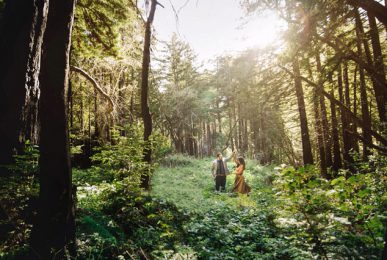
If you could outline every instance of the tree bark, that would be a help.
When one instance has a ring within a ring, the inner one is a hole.
[[[30,36],[30,50],[27,67],[25,89],[26,92],[23,110],[23,126],[22,135],[23,143],[25,140],[29,140],[34,144],[38,144],[39,138],[38,106],[40,93],[39,82],[39,77],[41,57],[41,50],[44,32],[46,27],[48,7],[47,1],[43,0],[34,0],[34,11]]]
[[[379,35],[378,27],[377,26],[375,16],[372,15],[372,13],[368,12],[368,18],[370,27],[370,31],[371,41],[373,52],[374,65],[378,73],[376,75],[378,79],[377,82],[381,82],[380,88],[384,88],[387,89],[387,84],[385,72],[385,68],[384,64],[383,57]],[[379,116],[382,126],[382,130],[385,136],[387,135],[387,91],[381,96],[375,98],[380,99],[379,103],[382,105],[378,108],[379,112]]]
[[[152,153],[151,146],[149,142],[149,139],[152,133],[152,118],[150,113],[148,101],[149,83],[150,52],[151,36],[151,27],[153,22],[157,4],[157,0],[151,0],[151,5],[150,12],[145,25],[145,31],[144,44],[142,65],[141,98],[141,107],[142,115],[144,126],[144,136],[143,136],[145,144],[144,151],[144,161],[149,165],[146,170],[142,173],[141,180],[141,187],[149,191],[150,185],[150,180],[152,157]]]
[[[374,0],[347,0],[347,2],[351,5],[355,7],[360,7],[367,11],[368,12],[372,13],[376,18],[386,26],[387,26],[387,7]]]
[[[339,130],[337,116],[336,112],[336,108],[335,104],[331,101],[330,103],[331,113],[332,132],[333,146],[333,160],[332,169],[336,174],[341,167],[342,167],[342,163],[340,150],[339,133],[338,128]],[[333,88],[331,92],[332,97],[334,97],[334,93]]]
[[[329,134],[329,125],[327,117],[327,111],[324,96],[319,94],[320,112],[322,132],[323,141],[325,154],[326,166],[328,168],[332,167],[333,162],[332,161],[332,154],[331,152],[332,148],[332,144],[331,137]],[[323,73],[323,69],[322,69],[320,57],[319,53],[316,53],[316,58],[317,70],[320,74]],[[324,88],[323,84],[319,84],[319,86],[322,90]]]
[[[297,57],[295,57],[292,64],[294,77],[294,82],[295,90],[297,98],[299,114],[301,130],[302,148],[303,157],[303,161],[304,165],[313,164],[313,159],[311,146],[307,119],[305,107],[304,95],[302,87],[302,83],[300,77],[299,61]]]
[[[360,84],[361,106],[362,116],[362,120],[365,125],[369,127],[371,126],[371,120],[369,112],[368,100],[365,77],[363,68],[359,69]],[[362,35],[362,28],[361,30],[362,25],[359,16],[357,12],[355,12],[356,25],[357,47],[358,55],[361,59],[364,56],[363,51],[361,39]],[[370,152],[366,143],[372,143],[372,138],[370,134],[363,128],[362,133],[364,141],[363,142],[363,159],[367,161]]]
[[[326,156],[324,145],[323,133],[321,132],[323,131],[322,126],[321,113],[319,105],[319,92],[318,94],[319,89],[314,89],[313,98],[313,105],[315,121],[315,127],[316,139],[318,148],[319,156],[319,161],[320,173],[322,177],[327,179],[328,177],[326,161],[325,155]]]
[[[1,165],[6,165],[13,162],[13,155],[21,151],[22,143],[25,139],[32,139],[33,143],[38,141],[36,136],[38,127],[37,120],[37,101],[38,97],[37,76],[39,69],[40,52],[43,30],[44,32],[47,16],[47,0],[41,0],[27,1],[19,0],[7,0],[3,15],[3,25],[0,40],[0,127],[0,171],[2,170]]]
[[[349,121],[348,116],[344,108],[340,106],[341,125],[343,144],[343,152],[344,168],[348,168],[351,163],[353,162],[352,158],[350,154],[352,148],[351,143],[352,143],[351,138],[349,126]],[[339,99],[342,104],[346,104],[347,107],[350,107],[348,103],[345,102],[344,94],[343,90],[342,69],[340,65],[338,68],[338,85]],[[346,74],[343,76],[345,77],[345,81],[348,81],[348,75]],[[347,70],[347,66],[345,63],[345,70]],[[349,85],[349,82],[344,83]],[[335,103],[332,100],[331,103]]]
[[[69,151],[67,112],[66,112],[69,71],[69,55],[75,2],[71,0],[58,0],[50,2],[47,26],[44,36],[43,52],[40,76],[41,94],[40,109],[41,123],[39,168],[40,166],[40,188],[37,221],[34,226],[31,241],[31,247],[35,255],[42,259],[50,259],[54,258],[61,259],[68,257],[67,252],[75,258],[75,223],[74,200],[72,187]]]
[[[366,131],[385,146],[387,145],[387,139],[386,139],[377,132],[372,129],[370,125],[367,125],[360,119],[347,107],[342,103],[333,97],[328,93],[326,91],[322,90],[320,94],[324,95],[327,98],[341,108],[353,121],[359,125]],[[301,79],[307,83],[312,87],[314,88],[318,88],[317,84],[302,76],[297,76],[292,72],[286,68],[282,66],[279,66],[294,78],[298,78]]]
[[[355,10],[356,25],[358,29],[358,35],[362,41],[366,58],[368,63],[375,67],[375,73],[374,77],[371,77],[372,84],[375,95],[376,102],[378,110],[379,118],[382,126],[384,126],[386,119],[385,115],[386,111],[385,112],[386,101],[385,96],[387,96],[387,91],[383,91],[385,87],[387,89],[384,73],[384,64],[377,63],[378,60],[383,59],[381,52],[379,57],[374,53],[375,62],[371,55],[371,53],[367,38],[365,34],[362,21],[358,10]],[[373,45],[377,52],[380,51],[380,43],[379,41],[379,47],[377,43],[379,39],[378,36],[377,27],[373,29],[376,30],[376,36],[371,37]],[[371,35],[372,33],[372,29],[371,25],[372,23],[370,20]],[[375,24],[373,25],[376,26],[375,17],[374,20]]]

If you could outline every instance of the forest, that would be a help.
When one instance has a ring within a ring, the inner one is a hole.
[[[273,12],[283,25],[278,40],[266,46],[244,49],[214,57],[205,64],[201,63],[195,50],[178,32],[165,41],[159,40],[154,24],[160,11],[172,7],[171,17],[178,17],[190,1],[199,5],[203,0],[174,1],[158,0],[0,0],[0,259],[387,259],[387,0],[236,0],[246,19]],[[228,162],[229,174],[220,166],[218,153],[236,160]],[[218,175],[225,178],[225,192],[214,191]],[[250,192],[235,192],[238,177],[250,188]],[[244,174],[237,174],[242,163]],[[211,174],[215,163],[214,179]]]

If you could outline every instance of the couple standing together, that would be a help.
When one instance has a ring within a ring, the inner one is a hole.
[[[251,189],[246,183],[244,178],[243,173],[245,169],[245,160],[241,157],[236,158],[236,154],[234,151],[231,156],[227,158],[223,158],[222,153],[217,153],[216,158],[212,163],[212,174],[215,180],[215,187],[216,191],[225,191],[226,183],[226,178],[230,173],[227,167],[227,162],[232,158],[236,164],[235,174],[236,174],[233,190],[231,191],[244,194],[248,194],[251,190]]]

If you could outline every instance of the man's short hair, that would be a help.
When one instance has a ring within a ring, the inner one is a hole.
[[[218,152],[216,155],[216,157],[222,156],[222,153]]]

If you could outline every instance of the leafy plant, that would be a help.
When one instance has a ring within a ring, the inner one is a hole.
[[[15,173],[30,174],[34,174],[38,173],[39,169],[39,152],[38,147],[37,145],[33,145],[28,139],[25,143],[23,153],[14,156],[15,162],[14,164],[6,166],[10,171]]]
[[[294,230],[293,237],[293,242],[318,256],[329,258],[349,257],[355,255],[361,255],[370,259],[377,258],[378,253],[383,247],[383,226],[382,221],[385,215],[385,194],[381,191],[387,184],[382,179],[380,170],[386,166],[380,164],[370,172],[365,171],[366,165],[359,165],[362,170],[350,175],[345,171],[341,172],[341,176],[330,181],[320,178],[317,169],[313,166],[296,169],[290,167],[284,168],[277,177],[275,181],[275,187],[280,205],[277,220],[280,226],[290,227]]]

